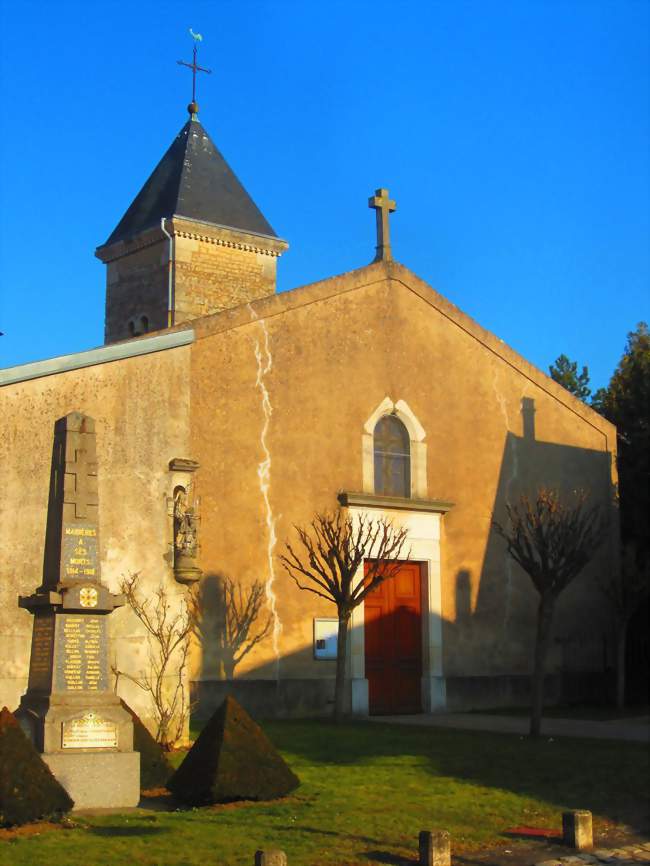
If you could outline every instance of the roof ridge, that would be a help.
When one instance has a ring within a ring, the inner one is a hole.
[[[183,150],[183,157],[178,175],[178,182],[174,198],[175,204],[172,213],[168,216],[173,217],[175,214],[180,196],[187,157],[187,153],[190,133],[192,123],[197,122],[191,116],[178,133],[177,138],[181,136],[185,130],[187,130]]]

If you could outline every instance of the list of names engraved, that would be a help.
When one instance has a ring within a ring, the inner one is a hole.
[[[36,616],[34,621],[29,676],[29,688],[48,689],[51,681],[53,644],[55,625],[54,614],[45,615],[41,614]]]
[[[106,643],[106,621],[102,616],[64,614],[57,617],[57,647],[56,686],[57,690],[74,691],[89,690],[94,691],[108,689],[108,679]]]

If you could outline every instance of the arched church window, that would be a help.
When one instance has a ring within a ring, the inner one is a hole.
[[[394,415],[384,415],[377,423],[374,429],[373,440],[374,462],[374,486],[376,494],[391,496],[410,497],[411,489],[411,467],[410,440],[408,432],[404,424]]]

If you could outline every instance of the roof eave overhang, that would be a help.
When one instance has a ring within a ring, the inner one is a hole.
[[[167,240],[167,236],[163,230],[162,221],[166,232],[173,235],[192,238],[274,256],[279,256],[289,248],[288,242],[274,235],[268,235],[194,219],[178,214],[173,214],[132,237],[105,244],[96,248],[94,255],[104,263],[111,262],[129,255],[139,250]]]

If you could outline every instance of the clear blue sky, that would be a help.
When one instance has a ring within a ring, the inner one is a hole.
[[[200,60],[214,71],[198,83],[202,122],[275,229],[292,246],[278,266],[281,291],[364,265],[374,255],[374,215],[366,200],[377,186],[387,186],[399,207],[392,219],[394,256],[543,370],[562,352],[590,368],[593,386],[606,384],[623,350],[627,331],[650,316],[649,121],[649,2],[637,0],[385,2],[381,0],[220,0],[216,2],[1,2],[2,78],[0,305],[0,365],[7,366],[100,345],[103,338],[104,272],[92,251],[106,238],[186,119],[191,75],[175,63],[191,56],[190,26],[204,35]]]

